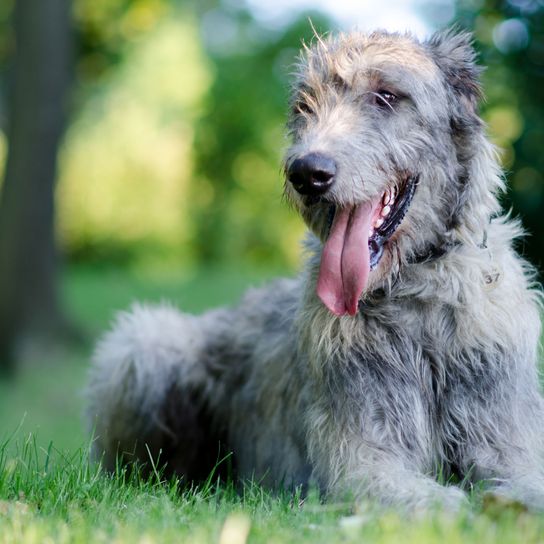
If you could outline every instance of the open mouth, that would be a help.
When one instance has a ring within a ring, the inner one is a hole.
[[[393,187],[384,192],[381,202],[382,206],[376,219],[369,231],[370,269],[373,270],[379,262],[383,254],[385,244],[391,237],[398,228],[407,212],[410,204],[415,193],[418,178],[413,176],[406,179],[400,188]]]
[[[387,189],[379,198],[352,206],[334,209],[331,215],[328,237],[324,245],[317,286],[317,293],[325,305],[336,315],[356,314],[360,297],[366,286],[370,272],[377,266],[383,254],[385,246],[400,225],[408,209],[414,195],[418,180],[418,176],[408,176],[401,185]]]

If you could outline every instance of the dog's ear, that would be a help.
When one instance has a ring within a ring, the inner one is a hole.
[[[446,81],[454,95],[455,101],[459,111],[453,112],[462,118],[468,116],[473,118],[477,116],[477,107],[482,95],[482,88],[480,82],[481,67],[476,64],[476,52],[473,46],[473,37],[471,33],[449,29],[434,34],[426,43],[436,63],[444,75]]]
[[[457,178],[457,187],[456,198],[451,209],[449,221],[452,229],[459,224],[462,211],[470,197],[470,187],[467,183],[469,176],[467,168],[474,155],[475,149],[473,136],[481,131],[483,124],[478,114],[478,105],[483,95],[480,80],[482,69],[476,62],[476,52],[473,46],[473,37],[471,33],[462,31],[454,28],[435,33],[426,43],[433,58],[443,75],[449,102],[449,120],[452,137],[456,148],[459,164],[464,167],[460,172]]]

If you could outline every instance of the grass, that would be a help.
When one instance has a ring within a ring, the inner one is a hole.
[[[145,480],[120,470],[112,475],[103,474],[98,466],[89,464],[86,449],[80,449],[68,456],[55,451],[53,446],[41,451],[32,436],[23,442],[16,458],[7,458],[4,445],[0,452],[0,543],[42,543],[162,543],[175,542],[204,543],[217,542],[221,544],[310,542],[315,543],[354,542],[425,544],[437,542],[460,543],[542,543],[544,532],[544,520],[514,508],[502,507],[477,510],[475,515],[450,516],[438,514],[408,521],[392,511],[377,511],[369,505],[361,505],[354,511],[351,504],[322,504],[314,493],[303,501],[298,495],[273,495],[254,484],[247,484],[236,492],[231,485],[218,485],[212,479],[199,489],[185,489],[176,481],[162,481],[159,473]]]
[[[23,365],[16,385],[0,382],[0,543],[162,543],[173,542],[239,544],[246,542],[280,543],[289,542],[305,543],[364,542],[389,544],[398,543],[521,543],[544,542],[544,516],[531,515],[515,505],[489,503],[482,507],[475,496],[473,512],[455,517],[442,514],[428,515],[416,520],[405,520],[395,511],[378,511],[370,504],[322,503],[314,492],[303,501],[296,495],[272,495],[255,484],[248,483],[236,490],[229,484],[218,485],[213,478],[200,488],[186,489],[178,481],[163,481],[159,472],[145,480],[121,471],[109,476],[88,461],[88,439],[81,417],[83,402],[81,394],[92,342],[87,347],[46,354]],[[258,271],[215,270],[191,276],[165,277],[148,277],[109,270],[98,271],[79,267],[68,272],[63,285],[63,292],[72,316],[90,332],[90,339],[106,327],[117,309],[125,308],[134,300],[171,300],[189,311],[200,311],[214,303],[223,304],[235,301],[249,283],[259,283],[267,276]]]

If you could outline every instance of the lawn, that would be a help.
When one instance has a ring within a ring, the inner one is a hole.
[[[544,542],[544,516],[531,515],[515,505],[489,504],[482,508],[475,496],[473,511],[457,517],[435,514],[408,521],[393,511],[378,511],[372,504],[322,503],[314,492],[303,500],[295,495],[274,496],[250,482],[235,492],[230,485],[218,486],[214,480],[198,489],[186,489],[176,481],[164,482],[159,472],[146,481],[119,471],[116,475],[105,475],[97,465],[89,464],[87,453],[89,440],[82,417],[83,405],[82,391],[93,339],[107,326],[116,310],[128,307],[133,300],[169,300],[189,311],[198,312],[213,305],[234,302],[249,284],[259,284],[272,274],[253,270],[216,270],[191,275],[153,276],[119,271],[73,268],[68,271],[63,282],[63,294],[72,317],[89,335],[86,346],[45,354],[38,359],[25,361],[16,384],[0,383],[0,543],[87,542],[147,543],[180,542],[235,544],[247,542],[330,542],[413,543],[442,542],[483,544],[489,542],[514,543]]]

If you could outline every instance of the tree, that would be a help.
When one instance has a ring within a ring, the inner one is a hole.
[[[52,338],[61,330],[64,322],[59,306],[56,279],[57,262],[54,239],[54,186],[57,154],[65,120],[66,98],[70,80],[70,53],[71,49],[70,0],[48,0],[44,2],[29,0],[18,0],[15,4],[13,19],[15,34],[14,77],[8,105],[8,155],[0,203],[0,370],[10,370],[17,347],[26,340],[34,338]]]

